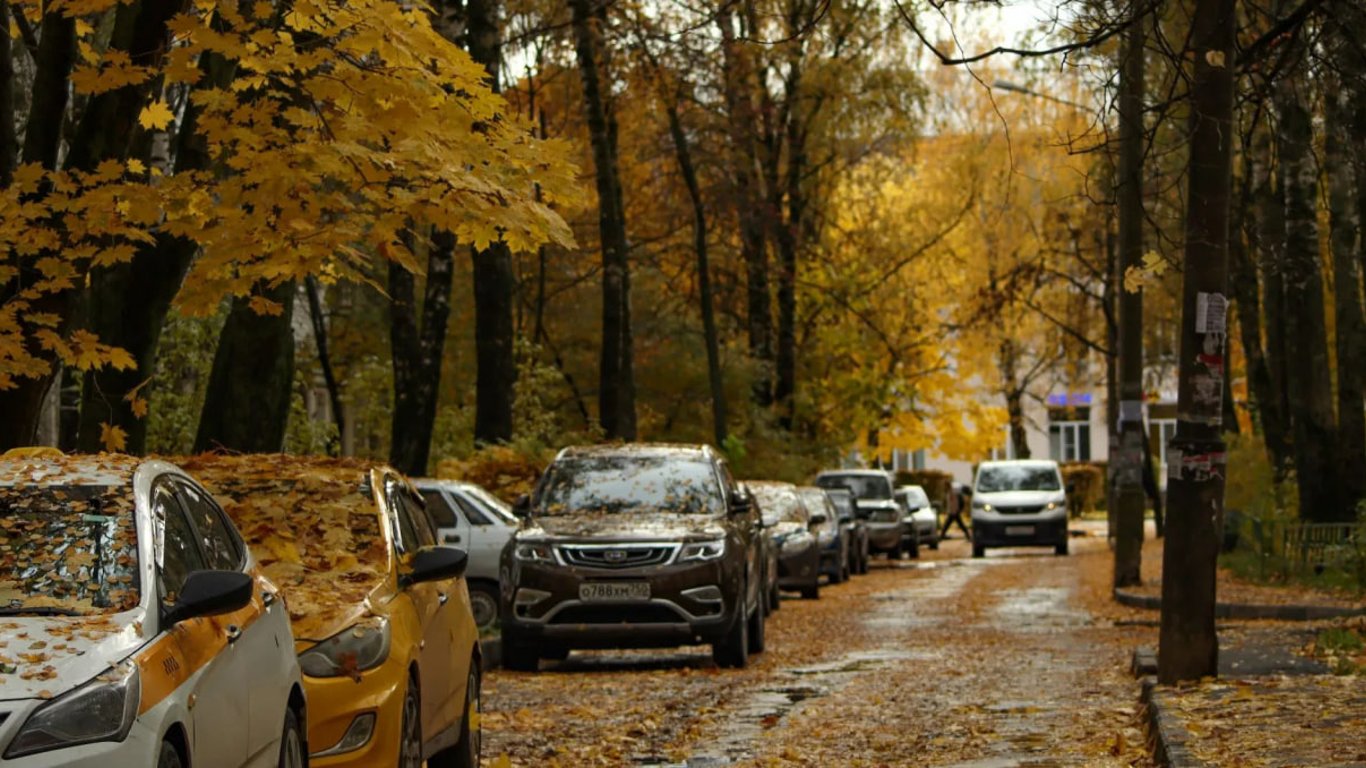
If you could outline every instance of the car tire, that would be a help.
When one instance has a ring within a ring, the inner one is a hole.
[[[801,595],[803,599],[814,600],[819,598],[820,588],[819,581],[815,580],[809,586],[801,587]]]
[[[748,664],[749,639],[748,634],[749,622],[743,611],[738,611],[730,628],[723,639],[719,642],[713,643],[713,656],[715,663],[720,667],[725,668],[744,669]]]
[[[568,659],[571,652],[570,648],[558,646],[551,646],[549,647],[542,647],[538,650],[537,654],[540,659],[558,662],[562,662]]]
[[[481,675],[478,658],[471,658],[470,662],[465,705],[461,721],[459,740],[456,745],[435,754],[427,761],[427,768],[478,768],[480,764],[482,745],[482,730],[480,725],[481,701]]]
[[[940,537],[936,534],[933,535],[928,544],[928,545],[931,550],[938,551],[940,542]]]
[[[985,546],[974,541],[972,549],[972,558],[983,558],[985,555]]]
[[[751,656],[763,653],[766,648],[764,609],[761,605],[754,610],[749,620],[750,624],[748,631],[748,651]],[[760,600],[766,604],[766,598],[761,594]]]
[[[781,591],[775,581],[769,594],[768,601],[768,605],[770,612],[779,610],[781,606]]]
[[[496,626],[499,620],[500,604],[499,590],[497,586],[482,582],[468,582],[471,613],[479,630],[486,630]]]
[[[843,572],[838,563],[836,563],[834,570],[832,570],[828,576],[830,585],[841,584],[843,580]]]
[[[282,731],[280,751],[278,761],[278,768],[304,768],[307,764],[303,737],[297,714],[293,709],[287,709]]]
[[[920,555],[919,538],[918,531],[910,537],[907,553],[911,559],[919,559]]]
[[[514,671],[535,672],[539,670],[540,655],[538,649],[533,646],[520,643],[509,637],[505,632],[503,636],[502,651],[502,666],[506,669]]]
[[[178,749],[173,744],[168,741],[163,741],[161,744],[157,762],[157,768],[183,768],[184,764]]]
[[[423,745],[421,727],[420,704],[416,680],[410,678],[404,695],[396,768],[423,768]]]
[[[887,559],[890,561],[900,561],[903,557],[903,546],[901,542],[898,542],[887,554]]]
[[[1055,545],[1055,554],[1058,556],[1065,556],[1069,554],[1069,539],[1065,537]]]

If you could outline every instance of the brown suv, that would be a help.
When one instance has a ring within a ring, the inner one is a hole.
[[[541,658],[562,659],[575,648],[624,648],[711,644],[718,665],[742,668],[764,645],[764,598],[759,514],[747,495],[740,492],[723,458],[706,446],[633,445],[565,448],[546,470],[532,497],[519,500],[517,511],[523,523],[504,551],[500,570],[503,605],[502,636],[504,666],[535,671]]]

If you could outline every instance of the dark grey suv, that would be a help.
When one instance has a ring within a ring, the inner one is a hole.
[[[629,445],[566,448],[544,472],[533,495],[517,505],[523,523],[503,553],[501,568],[503,661],[510,669],[535,670],[541,658],[563,659],[571,649],[657,647],[710,643],[718,665],[743,668],[750,654],[763,651],[765,614],[759,514],[748,495],[740,492],[723,458],[707,446]]]

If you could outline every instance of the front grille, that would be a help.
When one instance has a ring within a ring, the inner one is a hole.
[[[563,562],[570,565],[604,569],[617,569],[636,568],[663,564],[671,560],[678,547],[676,544],[642,544],[638,545],[560,545],[558,549]]]
[[[1044,511],[1044,505],[1036,505],[1032,506],[1007,506],[997,507],[997,511],[1001,514],[1009,515],[1010,514],[1037,514]]]
[[[556,614],[550,623],[564,625],[591,624],[645,624],[680,623],[685,620],[676,612],[664,606],[652,605],[582,605],[569,607]]]

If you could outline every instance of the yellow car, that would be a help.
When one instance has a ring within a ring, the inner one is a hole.
[[[479,763],[480,650],[463,573],[468,559],[463,550],[437,546],[435,530],[419,496],[404,477],[392,469],[357,460],[249,455],[190,457],[181,461],[218,499],[286,597],[307,698],[308,740],[313,768],[344,766],[418,768],[472,768]]]

